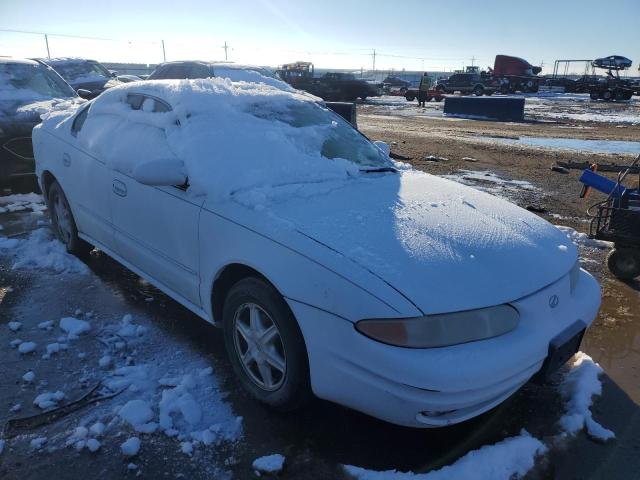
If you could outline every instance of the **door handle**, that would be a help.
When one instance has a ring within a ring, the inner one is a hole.
[[[126,184],[118,180],[113,180],[112,188],[114,193],[119,196],[124,197],[127,195],[127,191]]]
[[[63,164],[65,167],[69,167],[71,164],[71,159],[69,154],[68,153],[64,153],[63,156]]]

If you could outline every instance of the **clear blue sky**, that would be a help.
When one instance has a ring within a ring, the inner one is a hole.
[[[309,2],[302,0],[105,0],[88,2],[45,0],[0,0],[0,29],[7,29],[110,38],[118,41],[73,39],[53,36],[49,39],[52,56],[87,56],[106,61],[116,60],[155,62],[162,61],[161,39],[165,39],[167,60],[188,58],[224,59],[224,41],[230,45],[229,59],[240,62],[269,65],[298,60],[312,60],[320,67],[353,68],[372,68],[372,49],[377,50],[376,68],[451,69],[470,64],[473,56],[481,66],[491,65],[497,53],[518,55],[537,65],[544,61],[545,71],[558,58],[592,58],[614,54],[627,56],[634,61],[634,74],[640,62],[640,0],[540,0],[525,2],[514,0],[479,1],[469,0],[436,1],[326,0]],[[46,48],[42,36],[0,32],[0,55],[46,56]]]

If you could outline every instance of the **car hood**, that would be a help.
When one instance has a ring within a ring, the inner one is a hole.
[[[452,181],[415,171],[407,171],[397,174],[363,174],[358,180],[269,189],[267,193],[262,192],[260,210],[268,209],[270,216],[277,217],[304,236],[340,254],[355,268],[364,268],[399,292],[426,314],[460,311],[505,303],[524,297],[554,282],[569,272],[577,259],[577,249],[562,232],[541,218],[506,201]],[[256,195],[248,195],[243,199],[250,202]]]
[[[30,99],[8,100],[0,100],[0,124],[2,124],[2,128],[6,128],[11,125],[22,124],[33,126],[41,121],[41,115],[68,104],[72,104],[77,102],[77,98],[51,98],[49,99]]]

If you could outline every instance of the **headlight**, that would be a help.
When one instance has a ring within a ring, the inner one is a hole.
[[[355,327],[361,333],[377,341],[397,346],[413,348],[428,348],[449,346],[459,344],[491,338],[504,334],[514,329],[518,325],[519,314],[516,309],[508,305],[501,305],[493,307],[447,314],[430,315],[422,317],[405,319],[380,319],[362,320],[356,323]]]
[[[569,275],[570,275],[570,292],[573,293],[579,281],[580,275],[581,266],[580,265],[580,260],[578,259],[572,268]]]

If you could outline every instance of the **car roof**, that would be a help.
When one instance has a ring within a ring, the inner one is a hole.
[[[0,63],[24,64],[33,65],[37,65],[38,63],[39,62],[33,60],[13,57],[7,56],[0,56]]]
[[[76,64],[88,62],[93,62],[97,63],[95,60],[76,57],[57,57],[59,58],[45,59],[39,59],[48,64],[62,65],[67,64]]]
[[[202,64],[214,67],[243,70],[244,69],[258,69],[267,68],[262,66],[252,65],[240,64],[232,62],[216,61],[190,60],[180,60],[176,61],[171,61],[162,63],[157,66],[172,65],[197,64]]]

